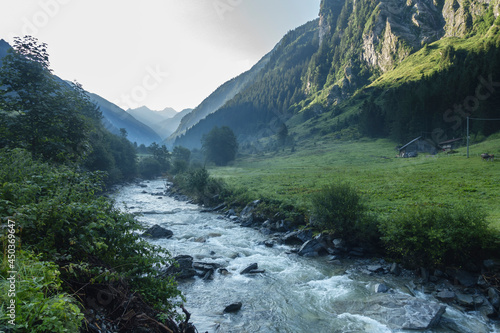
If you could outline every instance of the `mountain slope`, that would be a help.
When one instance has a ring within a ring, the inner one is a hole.
[[[161,142],[161,138],[150,128],[128,114],[122,109],[101,97],[95,94],[89,94],[92,101],[100,107],[103,117],[102,121],[106,129],[107,129],[114,134],[120,134],[120,128],[125,128],[128,133],[128,139],[132,142],[148,145],[154,142]],[[11,47],[7,42],[2,39],[0,41],[0,65],[1,67],[3,56],[4,58]],[[61,85],[71,85],[71,82],[67,82],[56,76],[55,77]]]
[[[192,109],[186,109],[178,112],[172,108],[166,108],[161,111],[154,111],[144,106],[139,108],[126,110],[126,112],[133,116],[135,118],[148,126],[156,132],[161,138],[163,140],[169,137],[179,126],[183,117],[192,111]]]
[[[458,104],[465,108],[464,100],[469,101],[479,83],[491,76],[500,78],[499,59],[499,0],[322,0],[319,19],[289,32],[277,46],[268,63],[248,85],[223,106],[191,128],[176,140],[176,144],[199,148],[201,137],[215,126],[229,126],[234,130],[240,142],[252,144],[263,137],[274,138],[278,128],[285,123],[291,136],[298,142],[309,139],[332,138],[343,139],[365,136],[389,137],[401,142],[426,132],[440,132],[433,139],[463,136],[463,121],[459,123],[458,118],[465,119],[463,110],[453,110],[453,106]],[[478,117],[490,117],[498,107],[496,94],[490,96],[467,113]],[[500,129],[498,123],[475,125],[475,130],[485,135]]]
[[[246,82],[244,88],[215,112],[207,116],[194,126],[186,130],[185,134],[176,137],[175,144],[191,148],[199,148],[202,136],[207,133],[215,126],[229,126],[235,131],[240,142],[252,140],[275,133],[280,124],[284,122],[288,116],[286,111],[291,106],[300,101],[306,96],[300,88],[307,64],[312,54],[317,50],[318,38],[317,20],[308,23],[290,32],[279,42],[275,48],[258,63],[263,67],[258,72],[252,73],[252,80]]]
[[[178,128],[167,140],[167,142],[174,142],[178,136],[184,135],[187,130],[212,113],[216,111],[249,85],[254,80],[256,76],[264,67],[268,62],[273,51],[266,55],[255,65],[248,71],[230,80],[219,87],[198,106],[194,110],[183,117]]]
[[[167,108],[161,111],[154,111],[145,106],[143,106],[138,108],[125,110],[128,113],[138,120],[145,124],[149,126],[156,124],[166,119],[174,117],[177,113],[177,111],[171,108]]]
[[[120,129],[123,128],[127,131],[128,135],[127,137],[131,142],[135,142],[140,145],[141,144],[149,145],[154,142],[161,143],[161,139],[159,135],[146,125],[136,119],[119,107],[96,94],[90,93],[89,95],[92,101],[98,105],[103,115],[103,121],[105,128],[111,132],[111,133],[120,135]]]
[[[171,118],[165,119],[158,123],[150,126],[160,135],[160,137],[164,140],[171,136],[179,127],[183,118],[189,114],[194,110],[192,109],[185,109],[177,113]]]

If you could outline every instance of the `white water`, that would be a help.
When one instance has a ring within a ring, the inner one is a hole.
[[[332,265],[323,258],[313,259],[285,253],[289,248],[285,246],[265,247],[262,243],[267,237],[256,230],[242,227],[216,214],[200,212],[200,207],[163,196],[161,200],[149,193],[162,192],[165,188],[164,181],[158,180],[147,183],[147,189],[132,185],[123,188],[114,196],[117,204],[130,212],[149,212],[137,218],[148,227],[157,224],[173,231],[174,237],[151,242],[168,249],[173,256],[185,254],[193,256],[196,261],[214,262],[225,266],[230,275],[215,274],[213,281],[204,281],[198,278],[179,283],[179,287],[187,298],[186,307],[192,314],[191,320],[200,332],[295,332],[343,332],[394,332],[385,325],[371,318],[357,314],[337,313],[336,302],[361,302],[373,294],[372,285],[383,282],[398,292],[405,292],[404,285],[410,281],[390,276],[371,276],[349,269],[351,262],[346,262],[344,266]],[[450,318],[463,328],[462,332],[497,332],[493,324],[486,324],[478,314],[467,315],[448,307],[445,317]],[[260,269],[265,269],[265,273],[251,276],[238,273],[252,263],[258,263]],[[231,314],[223,313],[225,306],[235,302],[243,302],[240,312]],[[440,327],[425,332],[451,332]],[[207,240],[200,243],[200,236]]]

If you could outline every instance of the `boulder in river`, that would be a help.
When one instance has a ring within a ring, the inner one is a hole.
[[[301,245],[306,242],[312,239],[312,235],[313,235],[311,230],[298,230],[290,232],[289,232],[284,235],[281,239],[282,242],[287,245]]]
[[[186,255],[175,256],[174,259],[177,263],[177,265],[172,265],[168,267],[165,271],[165,275],[175,275],[177,279],[181,280],[190,278],[195,277],[197,273],[193,266],[193,257]]]
[[[242,307],[242,303],[240,302],[235,302],[237,303],[233,303],[225,307],[224,312],[227,313],[233,313],[239,311]]]
[[[322,243],[317,239],[313,239],[304,243],[299,250],[298,254],[301,256],[308,257],[316,257],[318,256],[326,253],[326,249]]]
[[[266,270],[260,269],[258,269],[258,265],[257,263],[253,263],[239,273],[242,274],[251,274],[264,273],[265,271]]]
[[[154,225],[154,226],[145,231],[142,235],[144,237],[155,239],[164,238],[170,238],[173,236],[173,232],[158,225]]]
[[[389,287],[383,283],[378,283],[374,285],[374,291],[377,293],[385,293],[389,291]]]

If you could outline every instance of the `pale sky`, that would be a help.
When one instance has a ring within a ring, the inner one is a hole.
[[[31,35],[48,44],[51,66],[55,74],[66,80],[77,81],[88,91],[98,94],[125,109],[145,105],[157,111],[169,106],[179,111],[185,108],[194,108],[220,85],[247,70],[276,45],[285,33],[317,17],[321,0],[77,0],[0,0],[0,38],[12,43],[14,36]]]

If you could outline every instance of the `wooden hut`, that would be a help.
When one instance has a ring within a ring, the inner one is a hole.
[[[414,157],[418,156],[418,153],[426,153],[434,155],[438,152],[438,148],[436,146],[432,141],[422,138],[422,136],[419,136],[406,144],[398,148],[399,152],[399,156],[405,158],[410,157]]]

